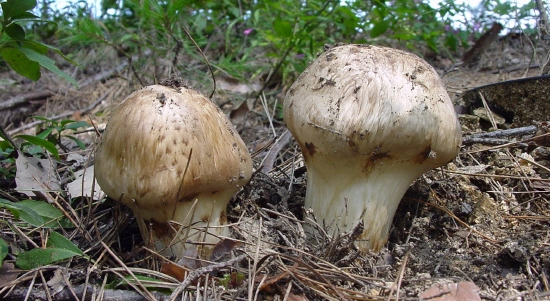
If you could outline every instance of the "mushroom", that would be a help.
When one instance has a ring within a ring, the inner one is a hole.
[[[252,172],[252,161],[246,146],[226,116],[205,96],[187,87],[152,85],[132,93],[113,111],[95,155],[95,174],[98,184],[108,196],[130,207],[138,220],[141,233],[146,242],[153,243],[156,249],[165,256],[175,256],[179,259],[188,247],[186,241],[217,243],[220,235],[225,236],[229,234],[226,224],[226,206],[233,195],[250,180]],[[207,254],[208,248],[199,248],[199,254]]]
[[[390,48],[366,45],[345,45],[331,48],[310,64],[288,91],[284,101],[284,120],[301,149],[307,169],[307,183],[305,207],[311,208],[315,217],[321,220],[335,231],[350,231],[362,222],[364,229],[356,242],[361,250],[379,251],[386,242],[394,214],[401,199],[412,182],[424,173],[447,163],[455,158],[459,151],[461,140],[461,131],[452,103],[438,74],[428,63],[413,54]]]

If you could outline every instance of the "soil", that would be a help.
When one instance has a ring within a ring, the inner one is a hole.
[[[464,136],[478,135],[491,131],[535,125],[536,131],[514,136],[499,137],[510,144],[501,145],[490,139],[463,145],[458,157],[446,166],[427,173],[411,185],[401,202],[394,219],[388,243],[379,253],[361,253],[354,245],[355,231],[330,237],[303,205],[307,172],[294,139],[277,139],[273,136],[288,137],[282,120],[267,118],[264,106],[252,96],[262,86],[260,82],[245,83],[219,76],[217,91],[213,99],[230,117],[253,154],[257,171],[249,184],[238,193],[228,207],[228,220],[234,224],[233,235],[242,242],[226,246],[217,253],[247,254],[250,259],[214,269],[202,268],[203,273],[187,286],[188,297],[193,298],[198,293],[211,300],[283,300],[550,300],[550,148],[547,119],[532,119],[529,114],[515,114],[526,118],[506,120],[497,124],[498,115],[493,101],[464,101],[463,93],[473,88],[502,81],[541,75],[542,67],[528,67],[539,63],[531,60],[532,49],[526,37],[509,35],[496,41],[467,68],[454,66],[449,58],[435,55],[425,57],[441,75],[459,113]],[[86,285],[104,290],[108,300],[114,291],[127,290],[126,300],[167,298],[159,292],[146,294],[141,286],[120,285],[109,289],[102,287],[103,280],[110,283],[120,275],[128,275],[128,268],[145,268],[153,271],[148,276],[157,277],[163,261],[144,248],[135,219],[130,210],[111,200],[77,198],[71,202],[64,192],[54,196],[67,201],[58,203],[81,211],[81,229],[68,230],[67,234],[93,261],[80,258],[36,270],[42,274],[18,272],[13,266],[16,252],[28,246],[12,228],[2,226],[2,236],[11,246],[1,274],[0,296],[6,293],[5,300],[20,300],[28,290],[34,299],[42,299],[40,292],[50,290],[53,300],[64,300],[68,288],[75,288],[81,293]],[[15,80],[13,85],[2,87],[4,100],[38,91],[50,91],[52,95],[46,99],[28,99],[15,106],[0,110],[0,119],[10,134],[35,134],[37,129],[30,116],[57,116],[90,122],[101,132],[114,105],[139,87],[128,67],[107,75],[112,69],[126,62],[106,47],[77,58],[86,74],[79,72],[76,77],[80,84],[78,90],[45,71],[40,82],[31,83],[9,72],[1,76]],[[77,134],[89,147],[83,151],[76,151],[73,144],[67,146],[84,157],[92,158],[98,133],[91,128]],[[541,99],[544,95],[533,93],[530,100],[516,110],[527,112],[536,110],[531,103],[550,111],[550,103]],[[287,86],[279,85],[269,91],[268,108],[276,108],[275,102],[282,103]],[[2,198],[23,199],[12,184],[5,184]],[[188,80],[187,84],[209,94],[212,87],[202,82]],[[446,292],[453,286],[471,294],[467,297]],[[549,53],[548,47],[539,46],[534,57],[541,58]],[[480,108],[493,108],[492,117],[473,113]],[[79,169],[84,167],[65,157],[64,168],[71,165]],[[228,279],[225,290],[219,287],[215,277]],[[28,236],[40,244],[40,231],[31,232]],[[55,281],[57,271],[64,271],[65,281]],[[173,289],[179,282],[162,278]],[[2,219],[10,220],[9,211],[2,209]],[[173,277],[177,273],[164,266],[163,271]],[[16,276],[8,279],[6,268]],[[86,239],[86,230],[95,239]],[[142,293],[129,296],[131,290]],[[179,263],[190,267],[190,262]]]

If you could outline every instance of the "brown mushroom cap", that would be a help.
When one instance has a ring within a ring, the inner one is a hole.
[[[151,85],[131,94],[115,109],[111,116],[95,155],[95,174],[99,185],[108,196],[129,206],[143,220],[165,223],[169,220],[182,222],[195,200],[199,200],[196,210],[200,214],[193,219],[217,225],[225,223],[225,208],[232,195],[250,180],[252,169],[252,161],[245,145],[226,116],[208,99],[194,90],[184,87],[175,88],[158,85]],[[218,216],[209,217],[212,212]],[[219,208],[213,211],[213,205]]]
[[[349,231],[360,221],[366,223],[361,245],[365,249],[379,249],[385,243],[395,210],[408,186],[418,177],[427,171],[445,164],[456,157],[461,143],[461,130],[452,103],[439,76],[429,64],[413,54],[390,48],[366,45],[345,45],[330,49],[310,64],[288,91],[284,104],[284,120],[301,148],[308,171],[308,184],[305,203],[306,207],[310,207],[319,219],[325,219],[327,224],[334,222],[340,231]]]

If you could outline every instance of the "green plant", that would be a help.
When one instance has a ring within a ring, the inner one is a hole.
[[[35,8],[37,4],[35,0],[9,0],[0,3],[3,15],[0,24],[0,54],[7,64],[17,73],[30,79],[36,82],[41,76],[40,66],[45,68],[61,76],[74,85],[77,85],[76,81],[56,66],[55,61],[47,56],[48,51],[53,51],[69,62],[76,65],[76,63],[67,57],[58,49],[50,45],[27,39],[25,29],[21,24],[28,22],[43,23],[56,30],[57,24],[51,21],[41,19],[31,12]]]
[[[43,117],[35,116],[34,118],[45,122],[45,127],[36,135],[16,135],[11,138],[25,140],[25,142],[21,144],[21,149],[27,153],[32,155],[36,155],[42,152],[44,149],[54,156],[58,160],[60,159],[59,154],[58,147],[66,151],[68,151],[67,147],[62,143],[62,138],[67,138],[75,142],[78,147],[82,149],[86,148],[85,144],[82,141],[70,134],[66,133],[66,131],[73,131],[90,125],[86,122],[82,121],[67,120],[57,121]],[[4,135],[0,133],[0,138],[5,139],[0,142],[0,150],[4,153],[5,157],[9,158],[14,150],[14,147]]]
[[[54,263],[71,258],[75,256],[80,256],[87,257],[81,250],[68,239],[56,232],[52,231],[50,234],[46,244],[46,248],[37,248],[17,254],[16,265],[22,269],[28,270]]]
[[[43,129],[36,137],[46,140],[59,147],[66,151],[69,151],[66,147],[62,142],[62,138],[67,138],[75,142],[77,146],[81,149],[86,149],[86,145],[82,141],[70,134],[66,133],[67,131],[72,132],[82,128],[88,127],[91,125],[84,121],[66,120],[57,121],[43,117],[37,116],[32,117],[38,120],[44,121],[43,125]]]
[[[41,229],[50,228],[48,229],[69,228],[75,227],[63,214],[59,209],[44,201],[26,200],[15,202],[0,198],[0,208],[4,208],[10,211],[21,227],[37,227]],[[49,264],[76,256],[84,256],[84,253],[69,240],[58,233],[52,231],[47,242],[47,249],[41,249],[37,248],[17,254],[16,265],[23,269],[30,269]],[[0,237],[0,264],[7,254],[8,248],[7,242]]]

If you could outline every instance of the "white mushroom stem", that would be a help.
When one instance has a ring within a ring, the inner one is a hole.
[[[217,243],[222,237],[229,237],[230,233],[225,212],[227,205],[234,192],[223,192],[215,195],[208,193],[202,193],[192,200],[188,202],[178,202],[173,209],[167,207],[165,218],[161,218],[158,212],[153,211],[148,208],[140,208],[134,204],[130,206],[138,218],[138,224],[143,237],[158,250],[161,254],[167,254],[176,256],[176,258],[181,258],[184,254],[187,248],[191,246],[189,243],[200,246],[204,243],[212,245]]]
[[[330,164],[323,165],[319,164],[308,164],[308,171],[306,197],[306,203],[312,210],[320,225],[325,225],[329,234],[335,236],[339,233],[348,231],[357,225],[359,221],[363,221],[365,230],[358,238],[357,244],[360,249],[366,250],[370,249],[377,250],[381,249],[385,243],[398,205],[402,197],[412,182],[420,175],[418,170],[397,163],[386,163],[365,174],[360,168],[354,171],[348,170],[342,173],[335,173],[343,167]]]

